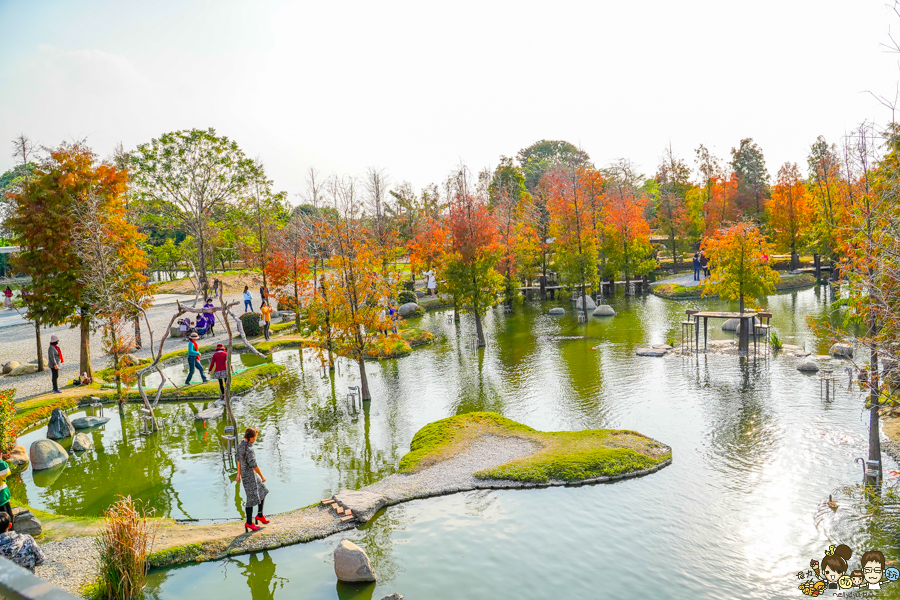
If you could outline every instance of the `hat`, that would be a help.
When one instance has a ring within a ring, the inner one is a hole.
[[[57,336],[55,335],[51,335],[50,342],[53,343],[57,342],[59,341]]]
[[[217,352],[219,350],[224,350],[225,348],[223,344],[222,343],[218,343],[216,348]]]
[[[197,332],[194,332],[190,334],[189,338],[192,339],[199,339],[199,336]]]

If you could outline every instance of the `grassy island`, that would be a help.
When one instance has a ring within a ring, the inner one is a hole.
[[[533,454],[474,474],[479,479],[503,479],[521,482],[576,481],[605,476],[610,477],[651,468],[671,459],[671,448],[635,431],[602,429],[573,432],[541,432],[495,413],[475,412],[443,419],[425,426],[412,438],[411,451],[400,460],[400,472],[412,473],[452,457],[463,450],[474,440],[485,435],[520,438],[534,442],[541,447]]]

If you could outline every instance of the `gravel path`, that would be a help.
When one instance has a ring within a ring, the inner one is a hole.
[[[43,565],[36,567],[35,574],[55,585],[76,594],[87,585],[96,581],[98,554],[92,537],[72,537],[61,541],[40,544],[40,548],[47,558]]]
[[[36,359],[35,331],[32,324],[0,328],[0,364],[13,360],[26,364]],[[50,338],[53,334],[58,335],[65,362],[60,371],[60,385],[79,375],[79,357],[80,331],[66,326],[42,328],[41,335],[45,360]],[[49,371],[14,377],[0,376],[0,389],[17,388],[16,400],[21,401],[34,396],[51,391],[51,380]],[[148,319],[154,332],[155,343],[157,347],[166,327],[177,309],[175,303],[152,307],[148,312]],[[91,334],[91,358],[93,369],[108,367],[108,358],[103,349],[102,331],[98,330]],[[146,325],[142,320],[141,330],[144,347],[134,353],[139,358],[150,357],[149,336]],[[217,321],[216,330],[219,335],[202,339],[202,343],[224,342],[227,338],[224,327]],[[164,346],[164,353],[180,349],[186,345],[182,338],[168,338]],[[233,309],[238,317],[243,311],[243,303]],[[228,301],[240,300],[240,293],[226,297]],[[254,309],[259,300],[254,295]]]

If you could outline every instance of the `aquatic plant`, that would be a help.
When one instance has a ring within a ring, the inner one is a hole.
[[[96,595],[103,600],[131,600],[140,597],[146,582],[146,577],[150,564],[148,558],[159,524],[149,520],[145,510],[136,506],[130,497],[123,497],[109,508],[105,515],[103,531],[94,539],[99,556],[98,565],[99,578]]]
[[[770,340],[772,347],[776,350],[780,350],[783,346],[783,341],[778,334],[776,329],[772,328],[770,331]]]

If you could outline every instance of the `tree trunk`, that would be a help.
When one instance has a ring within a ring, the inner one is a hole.
[[[363,357],[359,357],[358,362],[360,374],[361,387],[361,396],[362,401],[371,401],[371,395],[369,389],[365,367],[365,361]]]
[[[90,317],[83,315],[87,311],[83,308],[82,312],[80,332],[81,333],[80,356],[80,365],[79,369],[80,373],[85,373],[88,377],[93,378],[90,356]]]
[[[116,392],[120,407],[124,404],[124,400],[121,389],[121,375],[119,371],[119,340],[117,339],[115,323],[112,318],[109,321],[111,346],[113,357],[113,365],[116,388]]]
[[[299,336],[300,330],[300,303],[298,285],[297,281],[295,276],[294,283],[294,288],[295,310],[295,322],[296,332]],[[301,362],[302,365],[302,359]]]
[[[34,323],[35,327],[35,332],[37,351],[38,371],[41,372],[44,370],[44,356],[42,346],[40,324],[39,320],[35,319]]]
[[[142,347],[140,320],[139,316],[136,314],[133,320],[134,328],[134,345],[135,349],[141,349]]]
[[[878,333],[878,326],[876,320],[873,316],[870,320],[870,336],[872,340],[872,345],[870,349],[870,360],[869,377],[870,395],[869,399],[870,409],[869,439],[868,448],[868,460],[878,462],[876,482],[882,480],[882,472],[881,457],[879,416],[880,398],[879,356],[875,338]]]
[[[479,348],[486,346],[481,319],[480,312],[477,308],[472,312],[474,312],[476,327],[477,345]]]
[[[671,243],[672,254],[673,266],[673,274],[676,274],[678,270],[677,267],[676,243],[674,232],[673,232],[670,239]]]
[[[222,319],[228,336],[227,349],[227,371],[224,397],[226,414],[233,429],[236,439],[240,439],[235,418],[232,411],[231,402],[232,370],[233,334],[228,316],[225,312],[225,302],[222,294],[220,292],[220,304],[222,307]]]

